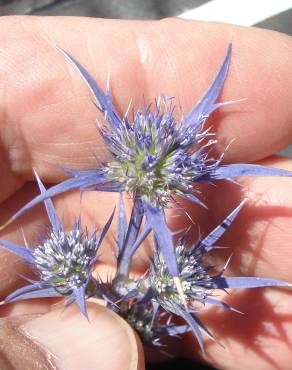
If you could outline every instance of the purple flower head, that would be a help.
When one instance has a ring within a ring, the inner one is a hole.
[[[33,298],[59,296],[66,296],[68,304],[76,300],[82,313],[86,316],[86,311],[85,300],[88,294],[88,288],[96,285],[94,280],[91,274],[93,266],[97,259],[97,251],[112,221],[113,214],[99,236],[95,229],[91,234],[88,230],[82,231],[81,226],[81,222],[77,221],[73,229],[69,231],[65,231],[63,225],[58,218],[51,199],[46,199],[44,202],[51,225],[48,229],[47,234],[43,236],[37,246],[32,250],[25,240],[25,246],[20,246],[1,239],[0,245],[19,256],[26,262],[31,265],[39,280],[26,279],[31,284],[16,290],[4,300],[7,302]],[[36,177],[42,194],[46,190],[37,175]]]
[[[203,351],[203,333],[214,339],[212,334],[196,315],[207,304],[218,306],[233,311],[240,312],[218,299],[218,291],[230,288],[252,288],[272,286],[292,286],[291,284],[281,281],[266,278],[246,277],[227,277],[223,276],[224,272],[227,267],[229,260],[220,272],[216,271],[215,267],[207,263],[205,258],[216,246],[217,241],[231,224],[243,206],[243,201],[239,206],[232,211],[227,218],[206,237],[195,244],[190,246],[186,245],[183,238],[179,241],[175,251],[181,284],[185,300],[188,307],[186,309],[181,297],[178,292],[161,253],[156,252],[153,259],[150,270],[147,283],[143,283],[148,286],[148,300],[150,295],[152,295],[152,299],[167,311],[180,316],[184,319],[192,329],[197,338],[200,345]]]
[[[77,222],[73,230],[69,231],[60,231],[56,232],[53,230],[46,236],[45,240],[32,251],[35,266],[39,273],[42,281],[52,286],[59,292],[65,295],[85,285],[90,278],[92,265],[97,259],[96,253],[100,244],[95,231],[89,235],[88,230],[82,231],[80,222]]]
[[[161,209],[168,206],[174,195],[182,195],[193,192],[193,182],[206,173],[210,172],[210,168],[216,165],[216,160],[208,160],[202,150],[194,152],[190,150],[190,146],[198,143],[207,136],[207,132],[201,132],[201,125],[193,129],[191,135],[187,134],[188,130],[184,126],[184,121],[177,123],[173,115],[172,101],[162,96],[156,103],[154,112],[149,109],[137,110],[132,123],[125,117],[119,126],[112,130],[100,125],[100,131],[114,158],[105,168],[108,177],[111,182],[120,185],[121,190],[127,192],[133,196],[139,196],[144,202]],[[165,106],[161,113],[161,104]],[[211,145],[212,141],[204,146]]]

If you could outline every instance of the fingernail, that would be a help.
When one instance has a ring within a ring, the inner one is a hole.
[[[0,320],[0,370],[29,370],[36,369],[52,370],[57,368],[50,361],[45,350],[25,335],[21,329],[22,325],[25,325],[28,321],[36,319],[39,315],[25,315],[20,317],[2,318]]]
[[[88,320],[81,314],[76,305],[73,305],[65,309],[58,309],[36,318],[22,325],[21,330],[24,335],[45,352],[56,368],[62,370],[78,370],[82,369],[93,370],[99,369],[114,370],[140,370],[144,369],[144,360],[140,343],[133,331],[124,320],[112,312],[96,303],[88,302],[87,306],[88,312]]]

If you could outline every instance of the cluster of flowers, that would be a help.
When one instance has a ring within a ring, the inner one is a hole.
[[[19,256],[32,267],[37,276],[36,280],[27,279],[29,284],[15,291],[6,298],[5,302],[44,297],[65,297],[67,305],[77,302],[82,314],[86,315],[86,300],[93,297],[104,300],[109,308],[121,315],[139,334],[144,344],[158,348],[162,346],[162,338],[166,336],[177,336],[189,331],[194,333],[203,351],[203,336],[215,337],[199,318],[200,311],[207,305],[215,305],[232,311],[236,310],[218,298],[218,292],[230,288],[250,288],[272,286],[292,286],[288,283],[267,278],[245,277],[228,277],[223,275],[227,265],[220,270],[209,263],[206,257],[217,246],[217,241],[230,226],[244,205],[244,200],[208,235],[200,238],[194,243],[187,243],[187,230],[174,242],[173,233],[168,226],[165,210],[170,207],[177,197],[182,197],[203,206],[195,183],[222,180],[229,180],[241,176],[292,176],[290,171],[249,164],[222,164],[222,158],[212,158],[209,150],[216,142],[208,129],[204,128],[205,121],[212,112],[228,102],[218,103],[217,100],[226,77],[230,60],[231,50],[230,45],[224,60],[212,84],[197,105],[178,122],[174,118],[172,101],[162,95],[153,108],[136,111],[131,121],[126,114],[122,119],[114,108],[108,86],[105,92],[100,89],[89,74],[75,59],[62,49],[56,47],[79,72],[93,93],[98,107],[107,121],[107,126],[98,122],[98,129],[108,149],[110,159],[102,167],[82,171],[66,170],[71,177],[47,190],[36,173],[40,194],[18,211],[4,226],[16,219],[38,203],[44,202],[51,225],[46,235],[41,238],[38,245],[31,248],[26,241],[23,246],[1,239],[0,245]],[[113,213],[101,231],[83,229],[78,220],[71,230],[67,231],[57,215],[51,197],[73,189],[116,192],[120,194],[117,215]],[[111,225],[113,217],[117,217],[116,247],[117,251],[117,266],[115,276],[109,281],[103,281],[94,274],[98,250]],[[151,233],[153,252],[149,268],[141,278],[130,275],[133,255]],[[131,214],[128,221],[123,198],[124,191],[133,199]],[[185,324],[179,326],[173,319],[176,315],[184,319]]]

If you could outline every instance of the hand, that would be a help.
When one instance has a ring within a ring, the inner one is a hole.
[[[280,168],[292,169],[291,160],[270,156],[291,142],[292,130],[292,75],[290,66],[292,43],[290,37],[273,32],[227,25],[177,20],[167,20],[151,22],[99,20],[84,18],[1,17],[0,22],[0,106],[1,180],[0,184],[1,224],[38,192],[33,181],[32,168],[36,170],[44,182],[53,183],[64,179],[64,173],[56,167],[83,169],[93,167],[106,158],[107,154],[94,124],[97,113],[89,92],[77,73],[49,43],[49,39],[75,56],[91,73],[101,87],[105,87],[108,71],[111,77],[112,96],[120,112],[125,112],[131,98],[133,107],[143,104],[142,95],[149,103],[162,92],[169,96],[175,96],[185,113],[194,105],[211,81],[224,55],[229,42],[233,43],[231,65],[221,100],[248,99],[221,109],[209,121],[218,136],[217,150],[220,154],[230,142],[235,139],[224,157],[226,162],[252,162],[260,160]],[[119,317],[93,302],[89,304],[89,324],[74,306],[64,310],[63,304],[50,300],[34,300],[1,307],[0,347],[3,353],[3,368],[6,360],[19,369],[32,369],[38,359],[43,369],[50,361],[63,369],[143,369],[144,361],[140,342],[128,326]],[[203,232],[207,232],[227,215],[230,210],[246,195],[249,199],[248,204],[220,244],[231,247],[218,255],[225,261],[231,252],[235,255],[228,271],[233,275],[247,274],[292,281],[290,268],[291,248],[291,179],[287,178],[240,179],[241,187],[224,183],[214,188],[209,185],[204,187],[210,212],[191,206],[187,210]],[[208,308],[201,316],[225,348],[207,340],[205,360],[216,368],[233,369],[235,361],[237,369],[289,369],[291,362],[290,342],[292,338],[291,292],[277,288],[234,293],[224,299],[246,315],[239,315]],[[82,223],[104,225],[117,201],[114,195],[88,191],[82,198]],[[47,222],[42,207],[34,209],[1,233],[1,239],[22,242],[21,226],[29,242],[34,242],[39,229],[35,227]],[[29,276],[28,270],[11,254],[1,249],[0,290],[2,299],[24,281],[16,273]],[[80,194],[75,192],[58,197],[54,201],[60,216],[64,215],[69,226],[80,213]],[[175,345],[177,354],[199,359],[198,346],[189,334]],[[103,245],[102,268],[106,270],[114,264],[114,249],[110,236]],[[142,252],[135,259],[135,271],[143,271],[147,262],[147,254]],[[190,223],[187,217],[179,222]],[[19,346],[25,350],[24,354],[18,350]]]

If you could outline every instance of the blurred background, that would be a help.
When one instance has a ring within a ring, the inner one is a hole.
[[[184,17],[188,18],[223,21],[229,21],[232,23],[247,25],[255,25],[259,27],[271,29],[286,33],[292,35],[292,0],[215,0],[211,1],[205,0],[0,0],[0,15],[26,14],[31,15],[63,15],[111,18],[140,19],[159,19],[171,16],[179,16],[185,13]]]
[[[48,15],[52,16],[57,15],[78,16],[112,18],[137,19],[159,19],[171,16],[178,16],[190,19],[222,21],[247,26],[254,26],[274,30],[292,35],[292,0],[188,0],[0,0],[0,16],[9,15]],[[163,364],[154,364],[148,365],[147,370],[163,370],[178,369],[182,370],[195,369],[210,369],[210,368],[182,359],[176,359]],[[280,154],[292,156],[292,144],[287,149],[283,150]]]

